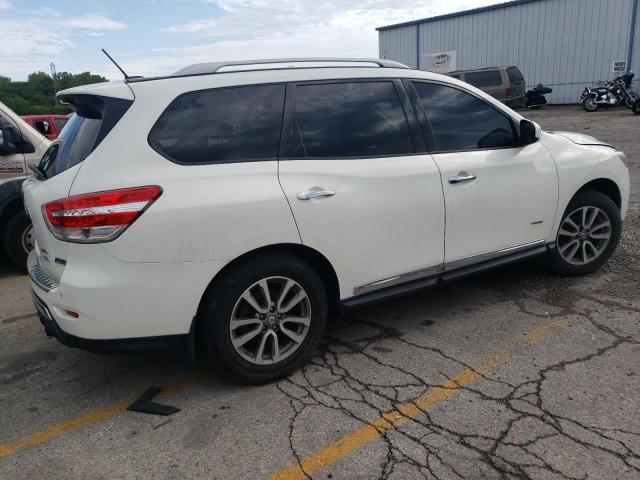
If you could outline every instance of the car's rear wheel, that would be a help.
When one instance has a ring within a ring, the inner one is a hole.
[[[23,210],[19,210],[12,215],[6,224],[4,239],[4,249],[10,259],[18,266],[26,271],[26,263],[27,257],[33,246],[33,228],[29,218]]]
[[[236,379],[250,383],[263,383],[288,375],[301,366],[318,344],[326,324],[327,312],[327,300],[323,285],[317,275],[308,264],[295,256],[283,254],[269,254],[242,264],[223,274],[205,296],[199,314],[199,320],[206,350],[213,361],[222,364],[224,371]]]
[[[607,261],[617,246],[621,232],[621,224],[620,211],[614,202],[607,196],[599,192],[591,191],[586,191],[576,195],[564,212],[556,238],[556,247],[548,253],[548,264],[554,272],[565,275],[579,275],[593,272]]]

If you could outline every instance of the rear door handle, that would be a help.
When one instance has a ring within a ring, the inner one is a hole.
[[[337,191],[331,190],[308,190],[310,191],[305,191],[297,193],[297,198],[300,200],[306,200],[314,198],[323,197],[329,197],[335,195]]]
[[[475,175],[471,175],[466,173],[461,173],[461,174],[454,176],[450,177],[448,180],[450,184],[466,183],[474,180],[477,178]]]

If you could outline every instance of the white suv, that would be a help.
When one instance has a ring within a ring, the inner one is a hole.
[[[479,90],[449,77],[413,70],[385,60],[294,60],[197,64],[168,77],[131,79],[70,89],[57,94],[77,112],[65,128],[62,141],[54,142],[40,163],[40,172],[24,184],[25,203],[34,225],[36,243],[28,264],[35,302],[47,331],[67,345],[94,350],[126,349],[180,343],[222,364],[225,370],[244,381],[260,382],[286,375],[301,364],[318,343],[332,307],[354,307],[445,282],[536,255],[544,255],[551,269],[568,275],[588,273],[602,265],[616,249],[628,203],[629,179],[623,153],[593,138],[575,134],[542,132],[539,127]]]

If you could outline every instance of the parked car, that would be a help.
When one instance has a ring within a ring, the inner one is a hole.
[[[517,66],[504,66],[500,67],[490,67],[472,70],[461,70],[452,72],[447,75],[470,84],[478,88],[502,102],[513,108],[525,106],[526,101],[525,92],[525,80],[521,72]]]
[[[0,246],[11,260],[17,265],[25,269],[27,256],[33,244],[31,223],[25,212],[21,192],[22,183],[29,173],[28,165],[37,165],[44,153],[50,145],[50,141],[40,134],[4,104],[0,102]]]
[[[49,115],[27,115],[21,116],[25,121],[50,140],[55,140],[58,136],[70,118],[68,115],[63,115],[51,114]]]
[[[318,345],[331,308],[354,308],[531,257],[542,255],[552,271],[566,275],[588,274],[606,262],[618,244],[629,198],[629,176],[622,152],[589,136],[545,131],[479,89],[446,76],[413,70],[389,60],[295,60],[196,64],[167,77],[131,79],[70,89],[57,94],[77,111],[59,140],[53,143],[39,165],[39,173],[23,184],[25,203],[34,225],[36,242],[28,262],[34,301],[47,331],[68,346],[96,350],[128,349],[179,343],[219,364],[232,375],[247,382],[265,382],[293,372]]]

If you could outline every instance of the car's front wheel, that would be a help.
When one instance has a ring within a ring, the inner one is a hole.
[[[556,247],[550,251],[547,258],[549,266],[554,272],[564,275],[579,275],[593,272],[605,263],[613,253],[619,241],[621,233],[621,223],[620,212],[617,206],[608,196],[596,191],[586,191],[577,194],[572,200],[564,212],[556,238]]]
[[[219,362],[226,372],[236,379],[250,383],[263,383],[288,375],[301,366],[318,344],[326,324],[327,314],[327,300],[323,285],[317,275],[307,263],[295,256],[283,254],[268,254],[237,266],[221,276],[206,295],[199,313],[199,320],[206,350],[213,362]]]

